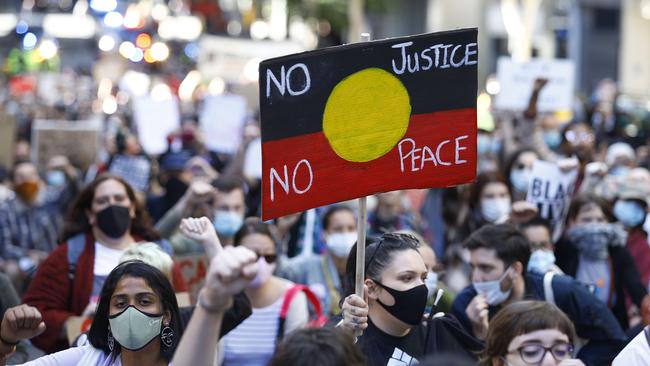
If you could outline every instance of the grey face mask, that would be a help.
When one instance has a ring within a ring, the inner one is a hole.
[[[116,341],[123,347],[129,350],[134,351],[140,350],[150,343],[155,338],[160,335],[163,315],[149,314],[142,312],[131,305],[120,313],[109,317],[109,322],[112,334]]]

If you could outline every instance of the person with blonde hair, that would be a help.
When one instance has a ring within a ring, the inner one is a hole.
[[[145,242],[127,249],[120,258],[120,263],[132,260],[140,260],[158,269],[166,275],[171,281],[172,273],[173,261],[170,255],[163,251],[158,244],[151,242]]]

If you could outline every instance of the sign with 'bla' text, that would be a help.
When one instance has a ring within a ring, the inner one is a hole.
[[[578,173],[575,169],[568,172],[564,172],[559,168],[557,164],[540,160],[536,160],[533,165],[527,196],[527,201],[537,205],[539,212],[539,216],[549,221],[552,231],[551,235],[554,242],[560,238],[564,228],[564,224],[575,187]]]
[[[391,190],[450,186],[473,181],[476,173],[476,105],[478,53],[477,29],[459,30],[346,45],[266,60],[260,64],[260,100],[262,131],[262,217],[266,220],[315,207]]]

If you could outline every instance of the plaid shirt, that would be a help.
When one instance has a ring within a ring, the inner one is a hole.
[[[63,224],[63,219],[57,202],[43,199],[44,203],[29,207],[17,198],[12,198],[0,204],[0,257],[8,259],[17,259],[26,255],[27,250],[38,250],[50,252],[56,247]]]
[[[121,177],[135,189],[141,192],[148,192],[151,169],[151,162],[144,156],[140,155],[136,156],[122,155],[115,155],[108,170],[111,173]]]

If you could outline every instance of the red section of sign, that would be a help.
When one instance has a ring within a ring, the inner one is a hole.
[[[471,182],[476,176],[476,109],[470,108],[410,116],[410,124],[405,136],[389,153],[378,159],[365,163],[350,163],[335,154],[322,132],[266,142],[263,146],[263,219],[266,220],[315,207],[397,189],[443,187]]]

